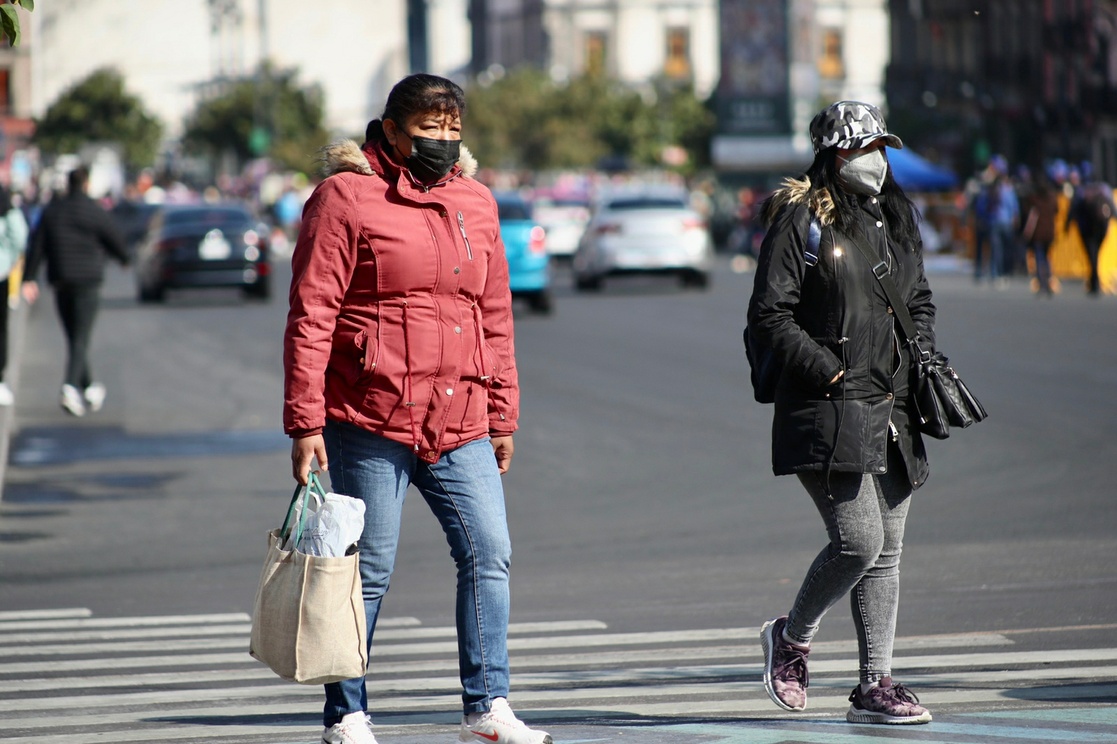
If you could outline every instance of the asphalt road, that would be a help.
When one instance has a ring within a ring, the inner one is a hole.
[[[786,609],[823,536],[819,519],[795,480],[770,475],[770,409],[752,402],[740,334],[753,276],[720,265],[709,292],[684,291],[665,279],[617,280],[597,295],[575,295],[561,270],[555,315],[541,318],[517,306],[517,351],[524,405],[512,471],[505,478],[513,545],[513,623],[547,649],[557,636],[570,647],[551,656],[560,668],[634,669],[640,665],[612,647],[650,643],[668,672],[637,674],[614,686],[638,698],[668,696],[648,709],[522,697],[560,741],[722,742],[857,741],[864,727],[834,729],[856,671],[852,622],[844,604],[832,610],[816,642],[837,656],[811,679],[830,704],[792,734],[757,685],[755,627]],[[0,740],[35,740],[33,719],[11,720],[32,673],[6,656],[4,630],[57,626],[63,634],[98,623],[132,628],[139,618],[226,618],[240,647],[269,529],[279,522],[291,490],[287,440],[280,434],[281,344],[288,274],[281,265],[273,301],[247,304],[232,292],[174,294],[165,306],[138,306],[128,273],[112,271],[95,339],[94,369],[109,389],[104,411],[78,421],[56,404],[64,351],[49,292],[27,315],[0,516]],[[1117,299],[1088,299],[1073,281],[1052,301],[1035,298],[1023,282],[1002,290],[976,285],[949,262],[935,262],[931,282],[939,309],[938,342],[991,413],[989,420],[929,446],[933,476],[913,502],[903,557],[899,654],[945,645],[1010,645],[1013,655],[981,661],[947,657],[912,670],[926,677],[937,722],[902,736],[927,741],[1018,741],[1027,736],[966,729],[992,710],[1030,711],[1032,724],[1074,731],[1074,741],[1117,741],[1117,671],[1111,666],[1117,617]],[[387,621],[436,629],[452,625],[453,570],[440,529],[418,497],[406,507],[398,569],[383,613]],[[51,741],[263,741],[311,741],[318,700],[305,695],[283,711],[290,735],[265,732],[267,711],[158,718],[178,733],[162,733],[146,718],[129,739],[95,714],[84,736],[60,724]],[[385,744],[453,740],[452,643],[441,657],[451,683],[426,705],[449,714],[418,713],[389,695]],[[968,677],[1008,669],[1017,675],[992,687],[1050,691],[1039,695],[966,695]],[[114,710],[148,684],[102,681],[101,705]],[[1054,684],[1037,670],[1068,664],[1073,682]],[[656,689],[710,676],[728,688]],[[694,659],[716,659],[691,678],[682,673],[690,648]],[[713,712],[687,701],[695,689],[707,689]],[[110,649],[70,649],[80,660],[115,655]],[[1071,722],[1058,712],[1085,699],[1090,707]],[[61,700],[84,684],[80,679],[44,696]],[[164,683],[197,691],[207,684],[195,679]],[[512,686],[551,685],[516,674]],[[515,666],[530,673],[541,660],[526,658]],[[579,680],[602,695],[603,679]],[[31,663],[57,652],[29,651]],[[196,732],[218,724],[212,739]]]

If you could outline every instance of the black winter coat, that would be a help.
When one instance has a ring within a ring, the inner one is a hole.
[[[929,469],[923,442],[912,418],[913,405],[909,402],[911,364],[886,296],[861,251],[834,226],[834,203],[826,189],[812,189],[809,180],[790,180],[772,196],[767,213],[771,220],[759,257],[748,315],[749,327],[761,343],[771,347],[783,366],[774,404],[772,463],[776,476],[811,470],[878,474],[887,472],[887,449],[890,439],[899,447],[913,490],[925,483]],[[921,245],[901,246],[887,241],[882,213],[875,197],[863,197],[859,214],[864,233],[859,239],[890,266],[890,272],[927,347],[933,348],[935,310],[924,271]],[[817,265],[808,265],[804,251],[812,212],[823,228]],[[829,383],[843,369],[845,374],[834,384]]]
[[[109,254],[123,264],[129,263],[129,255],[124,237],[110,214],[86,194],[72,194],[54,198],[44,210],[31,238],[25,265],[25,280],[35,280],[42,262],[46,262],[49,282],[54,286],[96,284],[103,281],[105,255]]]

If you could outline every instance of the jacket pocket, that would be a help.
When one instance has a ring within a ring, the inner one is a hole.
[[[363,329],[354,336],[353,341],[357,351],[357,358],[355,362],[356,378],[357,382],[367,382],[375,373],[379,358],[379,345],[375,337]]]
[[[500,376],[503,369],[500,358],[487,341],[483,345],[482,349],[483,357],[482,382],[489,387],[499,387],[500,383]]]

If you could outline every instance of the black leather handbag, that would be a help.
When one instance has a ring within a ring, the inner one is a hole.
[[[943,439],[948,438],[951,426],[965,428],[987,417],[987,412],[950,365],[948,359],[940,352],[925,352],[915,343],[913,349],[915,370],[913,397],[920,423],[921,432],[934,438]]]
[[[942,353],[927,351],[920,346],[918,332],[904,301],[888,273],[888,264],[878,259],[859,241],[853,241],[872,267],[872,271],[885,293],[911,352],[913,365],[912,396],[922,433],[937,439],[945,439],[949,437],[951,427],[965,428],[988,417],[986,410],[961,379]]]

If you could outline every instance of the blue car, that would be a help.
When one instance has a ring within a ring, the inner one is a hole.
[[[545,242],[545,230],[532,219],[531,205],[516,192],[495,192],[502,240],[505,246],[510,272],[510,288],[514,298],[523,298],[533,312],[547,314],[553,310],[553,300],[551,290],[550,259]]]

